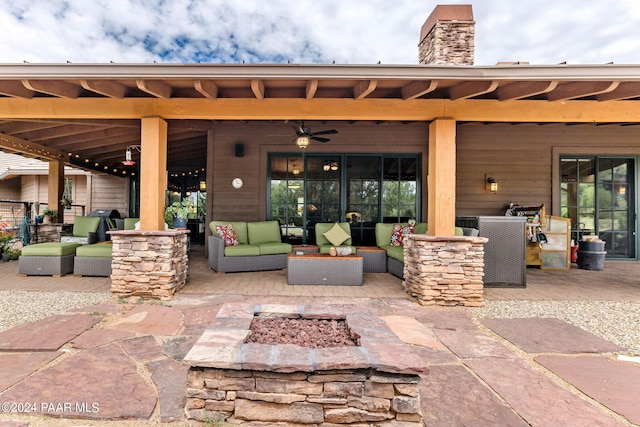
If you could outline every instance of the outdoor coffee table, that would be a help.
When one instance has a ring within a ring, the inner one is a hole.
[[[358,286],[362,285],[363,271],[363,259],[360,255],[332,256],[327,254],[307,253],[300,255],[293,253],[289,253],[287,263],[287,281],[289,285],[337,285]]]

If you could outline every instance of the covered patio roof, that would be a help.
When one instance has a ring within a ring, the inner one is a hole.
[[[160,116],[168,122],[167,170],[196,170],[205,168],[207,135],[221,121],[270,121],[284,123],[291,120],[345,120],[357,122],[376,121],[425,122],[444,117],[460,122],[567,123],[637,125],[640,94],[640,65],[535,65],[512,63],[493,66],[391,65],[310,65],[288,64],[258,65],[232,64],[34,64],[0,64],[0,150],[46,160],[59,160],[86,169],[124,176],[130,173],[121,163],[126,146],[140,144],[142,117]]]

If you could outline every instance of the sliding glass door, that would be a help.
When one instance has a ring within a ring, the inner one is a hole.
[[[350,222],[353,243],[357,245],[375,245],[375,223],[380,222],[397,222],[419,218],[419,155],[361,154],[295,154],[271,154],[270,159],[269,184],[269,205],[270,219],[276,219],[280,222],[284,239],[292,243],[315,243],[314,224],[321,222]]]
[[[561,208],[562,216],[571,218],[573,238],[577,239],[583,235],[598,235],[605,243],[608,258],[636,258],[635,224],[636,220],[635,197],[635,158],[630,158],[581,156],[561,158]]]

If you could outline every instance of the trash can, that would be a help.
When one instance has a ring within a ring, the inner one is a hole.
[[[604,269],[604,263],[606,254],[604,241],[583,241],[585,240],[579,242],[577,254],[577,262],[578,268],[583,269],[600,271]]]

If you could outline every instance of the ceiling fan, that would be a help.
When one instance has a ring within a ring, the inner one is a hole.
[[[296,133],[297,137],[295,140],[297,146],[302,149],[306,148],[309,144],[311,140],[319,141],[325,143],[331,139],[319,136],[320,135],[338,134],[338,130],[333,129],[316,132],[311,132],[310,128],[305,126],[303,121],[300,125],[292,126]]]

